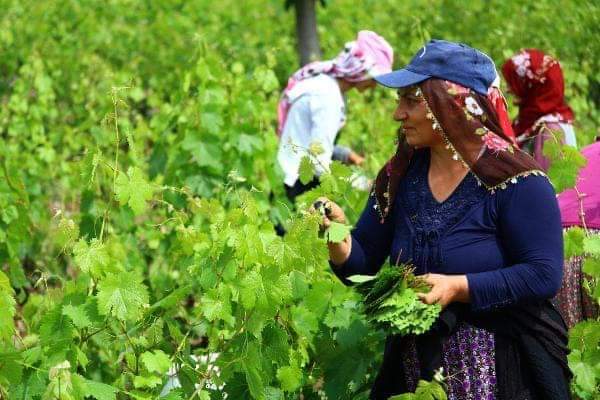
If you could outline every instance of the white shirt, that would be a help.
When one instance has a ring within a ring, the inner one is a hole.
[[[343,96],[336,80],[329,76],[322,74],[298,82],[288,95],[290,107],[280,140],[277,159],[285,175],[284,183],[290,187],[295,184],[299,176],[298,171],[301,160],[306,154],[310,157],[318,176],[328,168],[331,162],[335,139],[345,120],[345,105]],[[316,158],[309,155],[307,151],[314,142],[320,143],[324,151]]]

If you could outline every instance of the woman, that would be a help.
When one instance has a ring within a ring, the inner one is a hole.
[[[549,139],[558,140],[567,145],[576,146],[576,139],[572,124],[574,117],[573,110],[565,103],[564,94],[564,81],[561,67],[557,60],[539,50],[533,49],[521,50],[521,51],[505,62],[502,68],[502,72],[507,82],[509,89],[516,97],[515,102],[519,108],[519,113],[513,125],[518,141],[534,158],[544,170],[548,169],[550,162],[543,154],[544,142]]]
[[[390,72],[393,59],[393,49],[382,37],[371,31],[360,31],[355,41],[347,43],[344,49],[334,60],[313,62],[307,65],[292,75],[278,105],[278,134],[281,138],[277,159],[285,174],[284,182],[288,197],[292,200],[300,194],[314,187],[319,183],[317,178],[305,186],[299,180],[299,168],[302,157],[310,154],[309,150],[313,143],[319,143],[322,150],[321,154],[312,159],[318,175],[329,167],[332,158],[351,164],[360,164],[364,159],[349,149],[334,144],[338,133],[346,122],[344,94],[349,90],[355,88],[362,92],[377,85],[372,77]]]
[[[375,79],[383,85],[399,89],[399,101],[393,118],[402,123],[400,142],[395,155],[378,174],[372,195],[352,234],[341,243],[328,243],[332,269],[342,280],[354,274],[375,274],[388,257],[394,263],[411,263],[431,286],[431,291],[421,299],[428,304],[438,303],[445,309],[431,331],[421,336],[387,337],[383,363],[371,393],[372,399],[386,399],[392,395],[414,390],[419,379],[430,379],[439,368],[443,368],[449,399],[569,399],[566,328],[560,316],[547,299],[555,295],[560,285],[562,268],[562,240],[559,211],[552,187],[531,157],[510,144],[498,116],[506,116],[505,110],[495,110],[490,88],[495,76],[494,64],[485,54],[464,45],[434,39],[418,52],[406,68]],[[344,212],[330,201],[331,214],[322,221],[326,227],[332,221],[345,222]]]
[[[574,227],[580,227],[586,229],[588,233],[600,234],[600,179],[597,174],[600,169],[600,140],[582,149],[582,154],[587,158],[587,164],[579,173],[575,188],[564,191],[558,197],[563,228],[568,230]],[[580,255],[565,260],[563,282],[559,292],[555,299],[558,307],[569,329],[582,320],[598,317],[598,307],[586,292],[582,285],[584,278],[582,274],[582,265],[583,259]]]

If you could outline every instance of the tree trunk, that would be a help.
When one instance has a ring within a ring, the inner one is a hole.
[[[296,27],[297,39],[297,47],[300,58],[301,67],[315,60],[321,58],[321,52],[319,43],[319,39],[317,31],[316,10],[316,0],[295,0]]]

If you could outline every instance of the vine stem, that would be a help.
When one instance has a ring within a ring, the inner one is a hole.
[[[120,137],[118,121],[119,116],[117,103],[118,103],[117,95],[118,88],[113,86],[111,95],[113,104],[113,119],[116,139],[115,137],[115,160],[113,174],[113,192],[117,191],[116,190],[116,181],[118,174],[118,167],[119,151]]]
[[[578,215],[580,219],[581,223],[587,237],[589,233],[585,219],[585,212],[583,202],[583,200],[586,196],[586,194],[582,193],[578,190],[577,186],[573,186],[576,193],[578,201],[579,207],[579,213]]]

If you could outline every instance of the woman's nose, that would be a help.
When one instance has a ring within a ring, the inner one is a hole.
[[[398,106],[394,112],[393,116],[394,120],[399,122],[404,121],[406,120],[408,115],[407,114],[403,109],[401,106]]]

